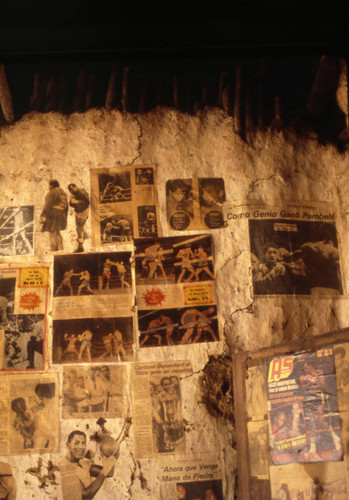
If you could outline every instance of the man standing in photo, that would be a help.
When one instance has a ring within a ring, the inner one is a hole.
[[[75,216],[77,239],[78,246],[73,253],[78,253],[84,251],[83,242],[84,244],[85,235],[84,226],[88,218],[89,214],[89,208],[90,202],[88,194],[86,190],[82,188],[78,188],[73,182],[68,185],[68,189],[71,194],[69,205],[74,208],[76,218]]]
[[[66,193],[61,189],[57,180],[51,180],[49,183],[49,191],[46,196],[43,210],[40,217],[40,222],[42,226],[41,232],[49,232],[50,246],[51,251],[63,250],[63,241],[60,232],[61,230],[65,230],[67,225],[67,219],[68,205]]]

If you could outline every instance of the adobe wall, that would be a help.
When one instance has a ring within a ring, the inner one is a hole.
[[[49,249],[47,234],[40,232],[39,219],[49,180],[56,177],[64,188],[71,182],[90,190],[89,169],[128,165],[153,164],[157,166],[160,219],[164,237],[177,234],[166,227],[165,183],[167,179],[195,177],[223,177],[228,201],[244,199],[253,200],[325,201],[333,204],[340,244],[343,286],[348,290],[349,270],[348,250],[349,246],[349,184],[348,153],[341,153],[333,146],[319,144],[314,136],[297,137],[289,133],[266,130],[245,141],[233,132],[233,119],[220,110],[208,108],[194,116],[162,107],[143,115],[122,114],[118,111],[91,110],[85,113],[66,116],[55,113],[30,113],[13,125],[2,128],[0,132],[0,162],[1,206],[35,204],[35,257],[25,258],[32,261],[52,263],[52,255]],[[295,339],[313,336],[349,326],[348,298],[253,298],[251,283],[251,263],[246,233],[237,223],[212,231],[217,282],[221,342],[138,350],[138,361],[192,360],[193,374],[182,379],[183,405],[187,452],[204,456],[214,453],[223,453],[228,499],[233,499],[235,486],[236,452],[234,445],[234,425],[231,416],[232,389],[217,385],[202,384],[203,374],[222,382],[229,378],[229,357],[239,350],[253,350]],[[158,499],[159,480],[156,459],[138,459],[133,455],[132,425],[130,435],[122,442],[114,478],[106,482],[95,498]],[[25,471],[38,465],[38,455],[0,458],[10,463],[17,482],[19,499],[61,498],[60,486],[56,483],[40,489],[40,480]],[[91,431],[96,428],[94,420],[61,422],[61,454],[43,455],[44,464],[49,460],[58,463],[65,454],[65,442],[68,431],[76,427]],[[65,252],[73,251],[75,244],[74,216],[69,212],[67,229],[63,234]],[[62,368],[49,365],[47,370],[60,372]],[[87,251],[92,250],[90,237],[84,246]],[[117,432],[121,422],[111,423]],[[215,393],[220,405],[214,406]],[[1,258],[2,262],[14,261],[9,258]],[[91,231],[89,218],[87,227],[90,236]]]

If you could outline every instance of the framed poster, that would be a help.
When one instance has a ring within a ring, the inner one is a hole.
[[[346,444],[346,395],[349,391],[349,328],[314,337],[260,350],[256,352],[240,352],[233,359],[233,381],[239,484],[239,499],[255,498],[278,499],[283,491],[286,499],[313,498],[320,491],[339,499],[347,499],[347,474],[348,450]],[[309,479],[304,482],[305,475]],[[292,484],[288,480],[292,476]]]

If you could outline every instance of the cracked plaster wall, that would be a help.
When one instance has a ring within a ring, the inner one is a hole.
[[[340,153],[332,146],[319,145],[314,136],[298,138],[291,134],[267,130],[258,133],[247,143],[233,132],[233,119],[219,109],[207,109],[194,116],[163,108],[159,108],[144,115],[123,114],[117,111],[91,110],[85,113],[66,116],[55,113],[29,113],[16,124],[0,129],[0,174],[2,206],[35,204],[35,261],[52,262],[52,255],[47,249],[47,234],[39,232],[39,218],[49,178],[57,178],[63,187],[73,181],[89,190],[89,170],[93,168],[155,163],[158,170],[158,195],[161,225],[165,236],[177,234],[166,227],[165,200],[165,183],[168,178],[217,176],[224,178],[228,200],[245,199],[273,199],[327,201],[334,204],[342,254],[342,267],[345,289],[348,289],[349,265],[348,153]],[[193,374],[182,379],[183,413],[186,428],[187,452],[201,454],[205,458],[209,452],[223,452],[225,460],[224,474],[228,485],[227,499],[234,498],[236,459],[233,422],[223,416],[214,416],[205,405],[202,393],[202,373],[211,356],[223,356],[224,362],[239,349],[253,350],[302,337],[310,337],[349,325],[348,299],[286,299],[279,297],[254,300],[251,293],[250,260],[246,228],[237,224],[213,232],[222,342],[142,350],[138,354],[139,361],[189,359],[193,362]],[[133,456],[132,425],[129,436],[123,440],[114,478],[106,482],[95,498],[158,499],[158,476],[155,460],[139,460]],[[19,499],[61,498],[60,487],[54,484],[39,489],[39,481],[25,470],[38,464],[38,456],[4,458],[12,465],[17,482]],[[83,428],[92,434],[97,428],[94,420],[61,422],[61,454],[42,456],[46,466],[50,458],[56,464],[65,454],[65,442],[68,432],[75,427]],[[68,229],[63,233],[66,252],[73,251],[75,244],[74,217],[68,216]],[[123,422],[109,420],[109,428],[117,433]],[[91,250],[91,239],[87,239],[85,250]]]

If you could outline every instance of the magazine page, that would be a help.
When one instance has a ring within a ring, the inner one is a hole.
[[[49,374],[31,374],[1,377],[0,385],[1,389],[1,418],[2,428],[0,434],[0,444],[1,452],[5,455],[18,455],[38,453],[51,453],[58,452],[59,440],[59,412],[58,405],[59,395],[58,376],[54,373]]]
[[[220,340],[218,322],[216,290],[212,239],[210,235],[194,235],[190,236],[135,240],[136,293],[139,336],[139,344],[141,348],[217,341]]]
[[[97,169],[92,169],[90,173],[92,201],[91,205],[93,246],[97,246],[131,242],[134,238],[158,236],[159,232],[158,210],[156,192],[156,165],[140,165],[138,166],[125,166]]]
[[[49,267],[24,264],[18,264],[10,266],[0,265],[0,370],[8,371],[44,369],[45,363],[45,352],[47,325],[46,317],[48,301],[49,279]]]
[[[129,361],[134,359],[135,347],[133,332],[133,317],[134,287],[132,275],[132,252],[99,252],[97,253],[58,255],[54,257],[53,333],[53,347],[52,358],[53,362],[58,364],[65,363],[111,361]]]
[[[28,206],[0,207],[0,256],[34,255],[34,241],[33,237],[34,233],[34,205]]]
[[[328,346],[313,352],[303,352],[269,359],[267,363],[267,386],[270,433],[270,443],[272,450],[272,460],[274,464],[280,464],[296,462],[311,462],[338,461],[342,458],[341,428],[338,410],[336,382],[333,351],[333,346]]]
[[[302,295],[311,297],[328,296],[340,296],[344,294],[340,260],[340,247],[336,230],[335,215],[332,207],[329,203],[311,202],[243,202],[230,203],[227,209],[227,218],[231,226],[246,225],[250,251],[254,297],[276,295]]]
[[[211,500],[223,500],[228,498],[224,494],[224,488],[222,476],[222,468],[221,457],[207,456],[203,458],[198,456],[183,456],[182,458],[177,456],[168,456],[159,462],[160,476],[160,500],[166,500],[191,499],[196,500],[200,499]]]
[[[131,393],[133,413],[135,448],[135,455],[140,458],[147,457],[154,457],[158,455],[185,453],[185,438],[182,414],[182,402],[180,380],[182,374],[190,373],[192,369],[190,361],[168,361],[170,362],[136,363],[131,366]]]
[[[224,178],[194,178],[190,179],[171,179],[166,182],[166,198],[167,220],[169,228],[177,231],[192,230],[196,229],[200,230],[220,228],[226,225],[223,214],[223,205],[225,198]]]

